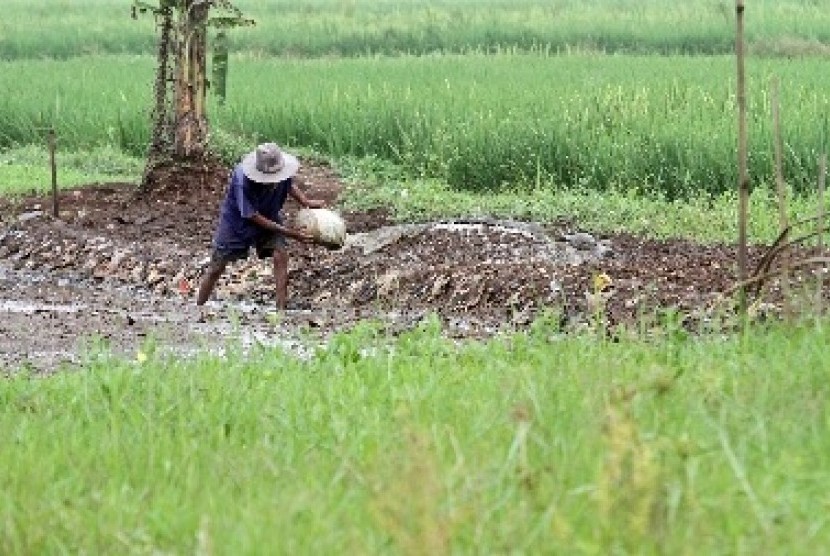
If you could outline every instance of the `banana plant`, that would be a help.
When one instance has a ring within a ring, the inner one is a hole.
[[[253,20],[244,16],[242,12],[228,0],[159,0],[155,2],[132,0],[131,12],[134,19],[140,14],[150,14],[155,18],[159,28],[158,61],[156,76],[151,142],[148,151],[148,166],[142,186],[146,187],[153,166],[166,159],[183,160],[197,160],[205,157],[209,127],[206,115],[206,95],[209,84],[207,76],[208,39],[209,29],[219,29],[223,36],[226,29],[254,24]],[[227,72],[227,51],[220,71]],[[223,59],[219,50],[218,59]]]

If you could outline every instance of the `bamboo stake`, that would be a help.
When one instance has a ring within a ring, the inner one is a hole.
[[[744,52],[744,14],[745,8],[743,0],[736,0],[736,38],[737,82],[738,128],[738,165],[739,169],[738,186],[739,201],[738,218],[738,271],[739,283],[743,283],[747,278],[748,247],[747,242],[747,227],[749,196],[749,181],[747,165],[747,140],[746,95]],[[739,294],[739,309],[742,314],[746,314],[746,291],[742,285]]]

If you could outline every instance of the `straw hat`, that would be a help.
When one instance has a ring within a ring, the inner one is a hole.
[[[256,150],[251,152],[244,156],[241,163],[243,172],[248,179],[259,183],[277,183],[295,175],[299,168],[299,162],[295,156],[284,152],[274,143],[265,143],[257,146]]]

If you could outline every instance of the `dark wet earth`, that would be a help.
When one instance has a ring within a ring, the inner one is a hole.
[[[210,240],[228,169],[217,166],[197,179],[187,172],[171,172],[159,179],[166,187],[138,200],[131,184],[92,186],[62,193],[60,219],[51,218],[49,200],[34,198],[0,200],[0,363],[7,372],[26,367],[41,373],[79,364],[94,354],[108,351],[136,358],[151,348],[185,355],[202,349],[220,352],[229,342],[283,346],[300,355],[308,351],[310,338],[324,338],[365,319],[378,320],[391,334],[410,328],[432,313],[440,316],[448,336],[479,338],[528,326],[543,310],[555,311],[565,331],[599,319],[611,327],[639,323],[659,310],[674,309],[698,322],[725,307],[718,296],[735,282],[734,247],[722,245],[701,245],[685,240],[658,241],[624,234],[601,237],[569,235],[578,231],[572,223],[542,224],[485,218],[397,225],[386,211],[342,212],[350,234],[345,248],[333,252],[322,247],[291,244],[289,308],[284,314],[275,312],[270,262],[251,259],[231,266],[205,309],[195,307],[194,295],[210,252]],[[334,209],[347,191],[331,167],[309,164],[301,170],[299,180],[309,197],[326,199]],[[596,277],[604,273],[612,283],[600,291]],[[767,306],[775,314],[776,288],[772,288]],[[290,221],[297,207],[288,203],[285,214]],[[756,247],[751,254],[754,263],[763,252]]]

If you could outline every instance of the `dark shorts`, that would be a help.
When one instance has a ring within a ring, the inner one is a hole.
[[[259,259],[266,259],[272,257],[276,249],[287,249],[286,239],[281,233],[274,232],[260,235],[253,244]],[[215,246],[211,256],[211,264],[224,263],[226,264],[235,261],[247,259],[251,246],[236,248],[227,248],[220,246]]]

